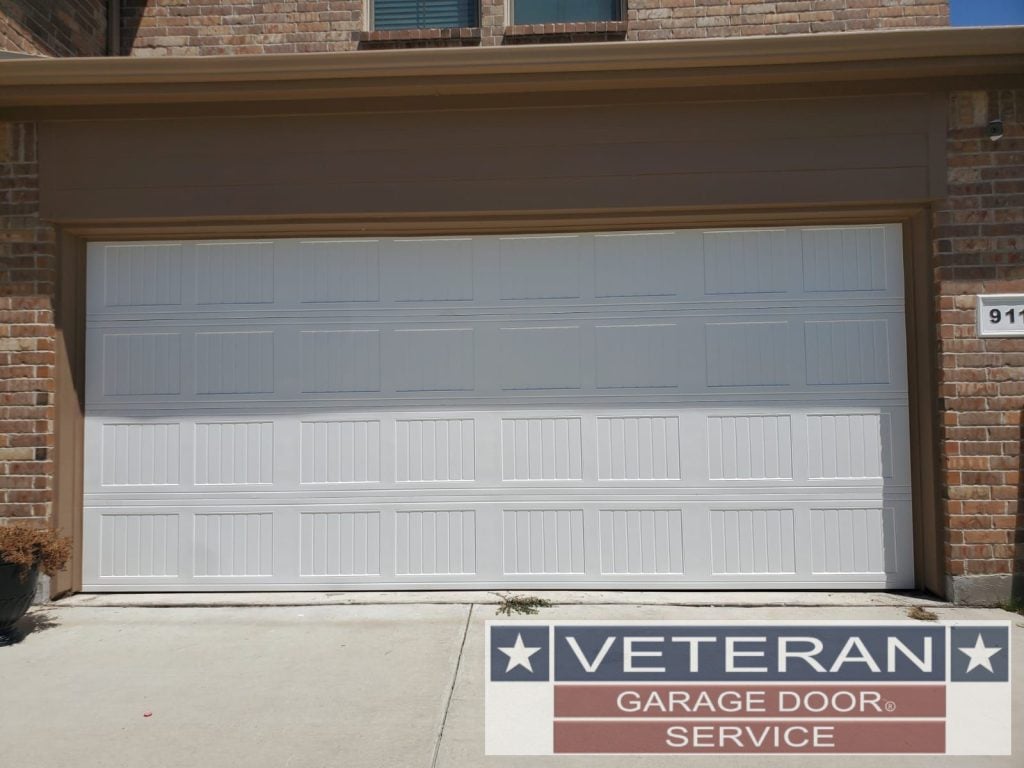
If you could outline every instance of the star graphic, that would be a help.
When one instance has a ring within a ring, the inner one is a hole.
[[[527,647],[523,641],[522,635],[518,634],[514,645],[510,647],[500,647],[497,649],[508,656],[508,664],[506,668],[506,674],[517,667],[522,666],[528,671],[532,673],[533,669],[530,661],[530,657],[540,650],[540,647]]]
[[[979,632],[975,645],[972,647],[960,647],[959,650],[970,658],[966,671],[969,672],[978,666],[983,667],[990,672],[994,672],[991,662],[991,657],[1003,649],[996,647],[986,647]]]

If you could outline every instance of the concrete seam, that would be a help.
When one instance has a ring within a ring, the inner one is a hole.
[[[475,603],[470,603],[458,654],[441,721],[434,747],[431,762],[431,768],[436,768],[442,741],[460,669]]]

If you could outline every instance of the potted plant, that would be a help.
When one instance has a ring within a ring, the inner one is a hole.
[[[26,613],[35,595],[39,571],[53,576],[64,567],[71,554],[70,538],[60,536],[52,529],[36,527],[22,523],[0,525],[0,645],[9,640],[15,623]]]

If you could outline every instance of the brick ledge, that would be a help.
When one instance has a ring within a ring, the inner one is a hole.
[[[424,28],[393,30],[373,30],[359,32],[360,45],[386,47],[394,45],[398,46],[409,43],[426,45],[437,44],[475,45],[480,43],[481,29],[477,27],[454,27],[450,28]]]
[[[589,34],[600,35],[626,34],[628,24],[626,20],[620,21],[590,22],[512,25],[504,28],[504,35],[508,37],[560,35],[569,35],[580,36]]]

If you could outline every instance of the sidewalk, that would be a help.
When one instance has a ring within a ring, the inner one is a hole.
[[[344,595],[248,596],[251,606],[237,596],[86,596],[33,610],[25,623],[32,630],[21,644],[0,649],[0,688],[6,696],[0,731],[5,764],[38,768],[163,768],[362,767],[471,768],[487,766],[679,766],[680,757],[492,758],[483,757],[483,622],[495,617],[494,596],[477,593],[379,594]],[[532,619],[852,620],[905,618],[908,604],[927,604],[943,619],[1014,619],[1014,758],[829,758],[830,766],[1019,767],[1024,747],[1024,618],[998,610],[953,607],[912,596],[853,593],[801,593],[801,605],[779,606],[780,593],[746,593],[742,598],[762,605],[738,605],[737,593],[708,593],[715,606],[698,604],[705,598],[689,593],[546,593],[558,604]],[[686,758],[686,766],[725,768],[809,765],[804,757]],[[146,607],[182,602],[214,604],[233,600],[236,607]]]

